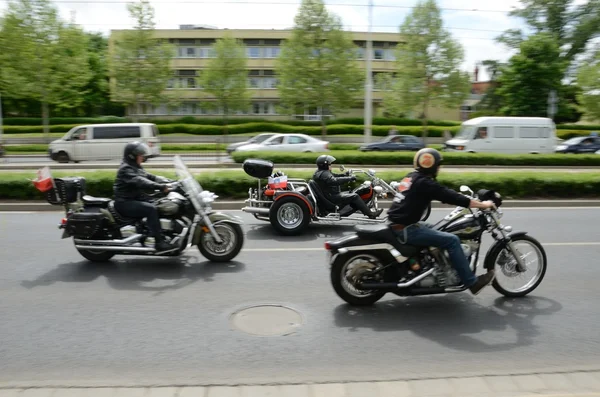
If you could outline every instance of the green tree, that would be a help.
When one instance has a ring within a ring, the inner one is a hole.
[[[84,96],[84,103],[79,111],[80,115],[88,116],[107,115],[122,115],[124,110],[122,105],[111,102],[110,97],[109,81],[108,62],[107,56],[108,52],[108,40],[101,33],[88,33],[88,62],[91,73],[91,76],[86,87],[87,92]]]
[[[575,5],[575,0],[521,0],[522,8],[511,11],[509,15],[522,18],[534,34],[547,33],[552,34],[560,49],[558,58],[570,64],[577,55],[584,52],[588,43],[600,34],[600,0],[590,0],[583,4]],[[520,48],[521,43],[527,38],[521,29],[513,29],[506,32],[497,39],[515,49]]]
[[[565,63],[558,60],[560,50],[552,34],[546,33],[540,33],[530,37],[521,44],[519,53],[513,56],[503,70],[499,80],[498,94],[503,97],[505,105],[501,112],[510,116],[534,116],[545,117],[547,113],[547,102],[550,90],[558,91],[561,87],[561,80],[564,75]]]
[[[246,69],[247,61],[246,48],[241,41],[234,39],[231,35],[227,34],[226,36],[216,41],[213,46],[214,56],[209,62],[206,69],[203,71],[200,79],[203,90],[214,96],[215,100],[212,104],[214,108],[223,110],[225,140],[227,140],[228,132],[228,117],[231,112],[239,110],[248,110],[250,103],[250,94],[248,90],[248,73]]]
[[[147,0],[141,0],[140,2],[128,4],[128,11],[136,23],[133,30],[120,32],[120,36],[115,41],[109,64],[110,75],[114,85],[111,91],[111,98],[128,106],[133,110],[135,121],[140,102],[156,104],[173,99],[166,91],[169,80],[174,76],[169,64],[176,49],[168,43],[156,38],[154,31],[154,10]]]
[[[2,23],[2,30],[0,34],[0,88],[12,98],[35,100],[41,102],[44,131],[47,137],[49,130],[49,105],[53,104],[58,109],[71,109],[80,105],[86,92],[85,86],[89,79],[90,74],[87,62],[87,37],[80,29],[64,23],[59,19],[57,10],[46,0],[16,0],[9,3],[8,9]]]
[[[598,49],[585,65],[580,68],[577,77],[577,83],[581,90],[578,96],[578,99],[589,118],[596,120],[600,120],[600,49]]]
[[[295,18],[295,24],[290,38],[282,44],[280,56],[277,61],[276,69],[279,82],[278,89],[281,100],[280,108],[293,114],[299,111],[303,113],[305,108],[317,108],[322,116],[327,113],[334,114],[347,110],[357,101],[356,96],[360,94],[364,79],[363,73],[356,63],[357,52],[349,33],[344,31],[340,19],[336,15],[328,13],[322,0],[303,0],[298,13]],[[321,117],[322,136],[327,134],[325,118]]]
[[[464,58],[464,51],[462,47],[443,26],[440,10],[434,0],[425,0],[417,4],[412,13],[408,15],[400,28],[401,43],[397,46],[397,66],[395,78],[389,82],[390,89],[384,93],[384,107],[389,114],[398,114],[410,112],[419,106],[422,110],[423,130],[423,139],[427,138],[427,123],[429,107],[437,103],[447,107],[458,107],[468,97],[470,90],[470,79],[468,73],[459,70]]]

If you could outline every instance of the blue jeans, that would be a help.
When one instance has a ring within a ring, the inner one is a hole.
[[[450,233],[438,231],[431,228],[431,225],[423,222],[410,225],[403,230],[394,232],[398,236],[399,241],[408,245],[423,246],[432,246],[448,251],[452,266],[455,268],[463,284],[468,287],[472,286],[478,280],[471,270],[460,244],[460,240],[457,236]]]

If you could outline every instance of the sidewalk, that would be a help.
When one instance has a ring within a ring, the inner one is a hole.
[[[403,381],[393,382],[378,382],[311,384],[264,386],[165,387],[143,388],[132,387],[116,388],[58,388],[0,389],[0,397],[161,397],[531,397],[535,396],[540,397],[550,396],[559,397],[600,397],[600,371],[595,372],[579,372],[555,374],[543,374],[504,376],[494,376]]]

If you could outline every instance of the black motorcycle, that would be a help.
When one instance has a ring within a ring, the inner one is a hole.
[[[170,182],[170,193],[159,192],[149,195],[156,204],[160,219],[161,231],[167,241],[176,246],[176,250],[163,253],[157,252],[144,219],[129,218],[116,211],[113,200],[109,198],[99,198],[85,195],[85,177],[54,178],[54,188],[46,192],[46,199],[52,204],[65,206],[66,215],[58,226],[63,232],[62,238],[73,237],[75,247],[82,256],[91,261],[104,262],[116,255],[179,256],[192,245],[196,245],[203,256],[212,262],[228,262],[237,256],[241,250],[244,242],[243,221],[238,217],[211,210],[211,204],[218,196],[211,192],[203,190],[197,180],[192,176],[179,156],[175,156],[174,165],[179,181],[172,181],[159,177],[162,182]]]
[[[355,234],[324,243],[329,254],[330,275],[333,288],[340,298],[353,305],[371,305],[378,301],[388,292],[401,296],[413,296],[460,292],[467,289],[461,282],[456,271],[451,265],[448,253],[435,247],[419,247],[402,244],[388,224],[375,227],[357,226]],[[431,228],[457,235],[460,239],[464,254],[469,261],[471,270],[475,272],[477,268],[483,232],[489,232],[495,240],[485,256],[482,266],[488,271],[494,269],[496,274],[493,285],[496,291],[508,297],[522,297],[536,289],[546,273],[547,261],[545,250],[538,241],[523,231],[512,232],[512,227],[500,224],[502,197],[494,191],[482,189],[475,196],[472,190],[463,185],[460,190],[471,198],[476,198],[482,201],[493,200],[497,209],[483,210],[458,207]],[[531,253],[535,254],[539,266],[529,281],[519,288],[512,288],[506,284],[511,280],[522,278],[529,273],[532,262],[527,259]],[[530,254],[522,254],[526,247],[530,248]]]

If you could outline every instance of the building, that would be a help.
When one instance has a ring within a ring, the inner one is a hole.
[[[211,56],[211,45],[227,32],[244,43],[247,48],[248,85],[252,92],[252,103],[247,112],[239,112],[233,117],[258,117],[268,119],[290,119],[289,115],[278,114],[276,106],[278,102],[277,79],[275,72],[275,60],[279,54],[281,42],[291,36],[291,30],[238,30],[218,29],[213,27],[190,25],[181,25],[180,29],[168,30],[156,30],[156,36],[161,39],[165,39],[178,48],[171,64],[175,74],[169,89],[179,89],[184,102],[178,107],[170,110],[166,105],[156,106],[142,103],[137,110],[131,108],[128,114],[142,117],[171,117],[176,118],[185,116],[206,117],[217,117],[221,113],[206,106],[205,102],[210,99],[204,94],[195,77],[206,65]],[[399,33],[372,33],[373,55],[371,63],[374,78],[381,73],[393,73],[395,65],[394,48],[399,43]],[[365,56],[367,33],[359,32],[350,32],[357,49],[359,57],[357,61],[362,68],[366,68]],[[460,109],[435,109],[430,109],[430,118],[437,119],[458,120],[460,116]],[[381,116],[382,91],[377,87],[373,89],[373,116]],[[363,98],[359,97],[355,108],[336,117],[363,117]],[[294,115],[296,119],[319,120],[319,109],[306,109],[304,114]],[[110,48],[123,30],[113,30],[108,44]],[[410,117],[418,117],[420,112],[416,111]]]

